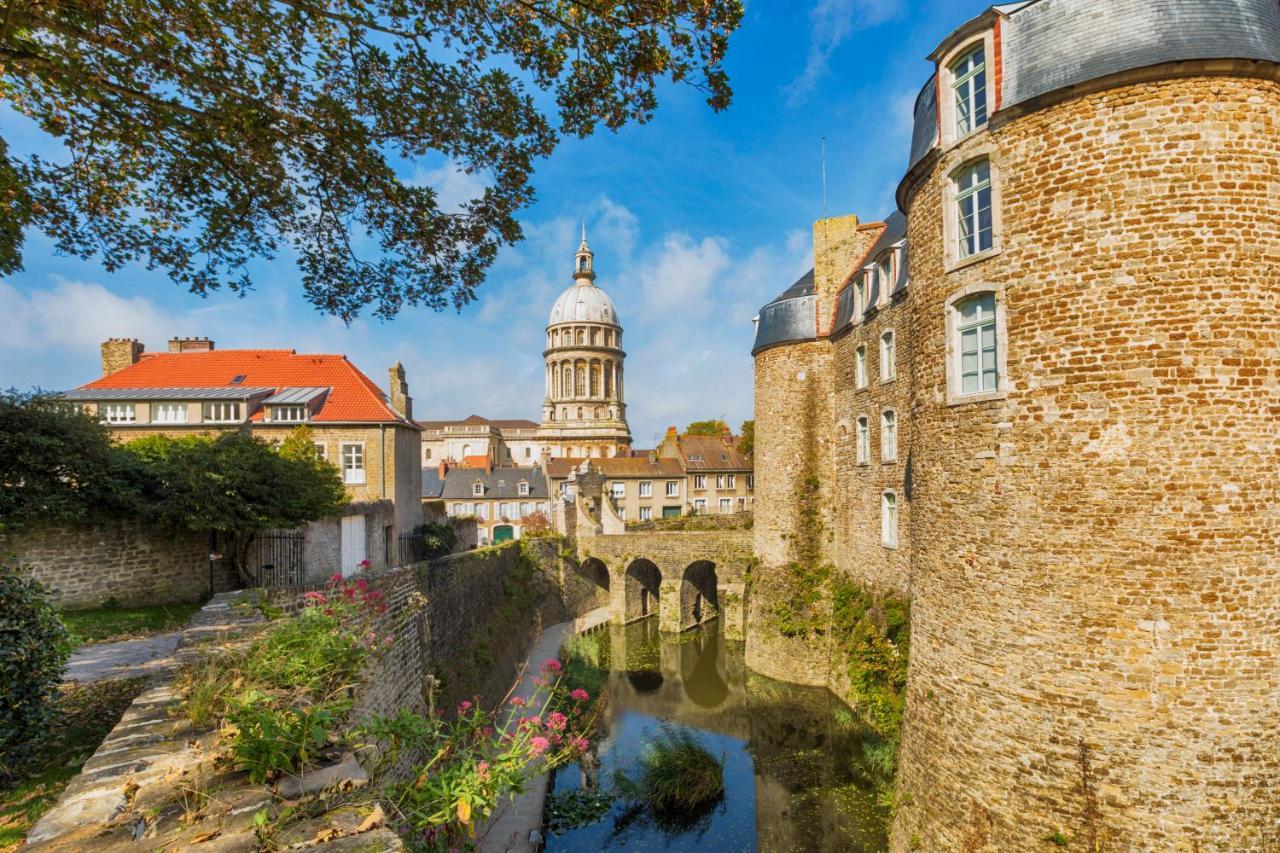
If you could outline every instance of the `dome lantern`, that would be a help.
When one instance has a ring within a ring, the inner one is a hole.
[[[594,256],[587,243],[585,221],[582,226],[582,240],[579,248],[575,255],[575,261],[573,277],[578,285],[590,285],[595,279],[594,266]]]

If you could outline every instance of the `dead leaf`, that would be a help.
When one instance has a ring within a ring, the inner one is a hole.
[[[191,844],[198,844],[206,842],[220,835],[221,830],[220,828],[217,828],[198,834],[191,839]]]
[[[311,841],[314,843],[323,843],[336,838],[341,835],[340,831],[334,827],[327,827],[316,834]]]
[[[379,827],[385,823],[386,817],[380,805],[375,805],[372,811],[354,831],[357,834],[363,833]]]

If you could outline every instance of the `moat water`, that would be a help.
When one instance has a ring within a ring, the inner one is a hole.
[[[680,635],[659,635],[655,618],[626,627],[606,626],[589,633],[607,669],[607,729],[588,761],[556,771],[552,788],[558,792],[579,788],[613,791],[616,770],[638,780],[642,750],[667,726],[681,726],[724,762],[725,797],[707,813],[674,826],[616,800],[602,819],[546,837],[546,850],[580,852],[609,850],[719,851],[881,851],[887,849],[886,810],[877,804],[876,775],[863,747],[872,740],[841,702],[826,690],[789,685],[746,670],[743,643],[724,640],[716,622]]]

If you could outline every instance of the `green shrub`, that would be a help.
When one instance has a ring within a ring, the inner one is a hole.
[[[439,524],[425,523],[414,529],[413,535],[422,539],[425,559],[436,559],[453,553],[457,540],[456,534],[452,527],[446,524]]]
[[[39,583],[25,576],[13,567],[0,566],[0,782],[9,780],[32,760],[57,722],[56,697],[70,651],[67,631],[47,599],[48,591]]]
[[[662,732],[640,755],[642,774],[638,786],[619,776],[619,787],[631,798],[643,802],[659,821],[670,818],[689,820],[701,816],[723,798],[725,789],[723,777],[724,759],[717,757],[699,743],[689,730],[664,725]]]
[[[296,704],[281,708],[278,696],[252,691],[235,699],[227,714],[227,720],[237,729],[231,745],[239,767],[247,770],[252,781],[261,782],[278,772],[295,772],[310,764],[335,735],[353,705],[349,699],[330,700],[310,705],[301,697],[291,697]]]

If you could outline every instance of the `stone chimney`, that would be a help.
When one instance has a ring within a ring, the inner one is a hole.
[[[140,360],[145,348],[143,344],[136,339],[119,339],[113,338],[101,343],[102,374],[104,377],[135,364]]]
[[[438,476],[441,481],[445,480],[449,467],[447,460],[441,460],[438,464],[437,468],[438,472]]]
[[[215,344],[211,339],[203,337],[179,338],[175,337],[168,340],[168,353],[207,352],[215,350]]]
[[[861,226],[856,215],[818,220],[813,227],[815,292],[817,296],[820,331],[826,333],[832,320],[838,291],[868,250],[881,229],[875,225]]]
[[[409,390],[404,369],[401,363],[397,362],[389,371],[390,380],[389,385],[391,406],[405,419],[412,420],[412,399],[409,395]]]
[[[731,428],[726,423],[722,428],[721,436],[723,443],[727,446],[733,446],[733,436]]]

